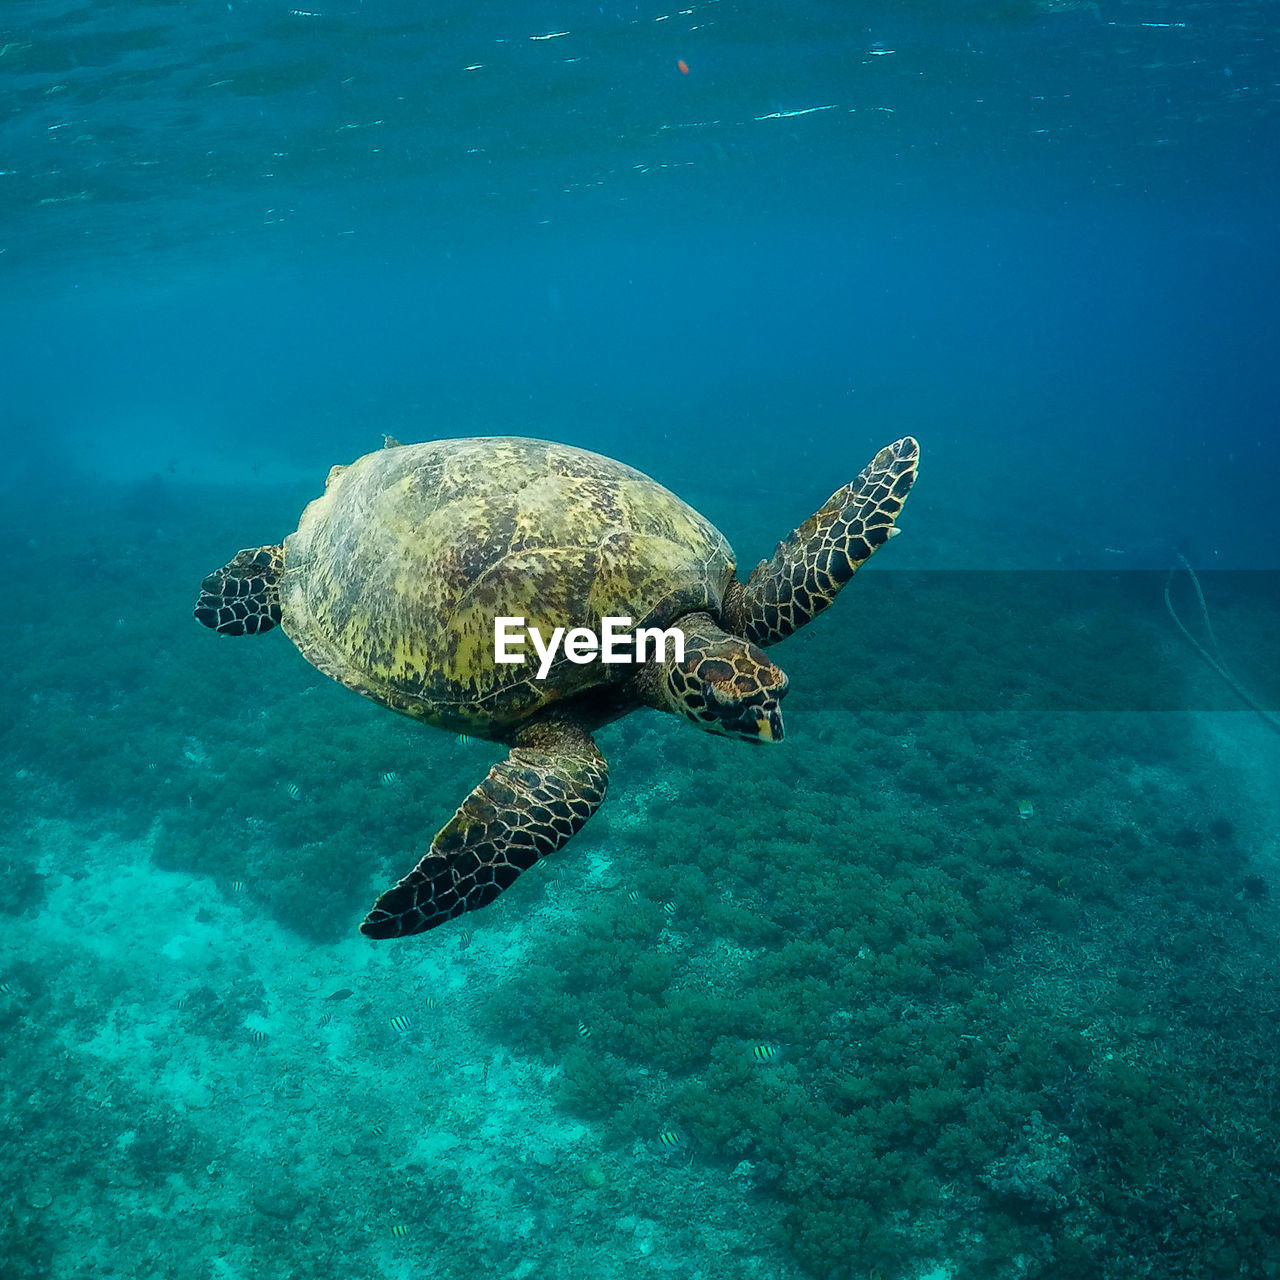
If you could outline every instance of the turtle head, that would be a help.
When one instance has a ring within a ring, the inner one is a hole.
[[[685,637],[683,659],[669,658],[663,665],[659,697],[662,708],[676,712],[706,731],[756,742],[780,742],[785,734],[779,703],[788,690],[788,678],[755,644],[722,631],[703,614],[694,625],[683,619],[680,628]]]

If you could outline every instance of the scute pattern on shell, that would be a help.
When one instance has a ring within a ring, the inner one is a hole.
[[[628,674],[628,667],[558,663],[544,682],[534,681],[532,664],[496,665],[493,653],[494,615],[523,617],[547,636],[555,626],[598,628],[604,616],[631,616],[638,625],[665,625],[691,610],[717,611],[735,567],[732,551],[715,526],[664,488],[631,467],[589,452],[542,441],[497,437],[438,441],[388,448],[331,471],[325,493],[305,509],[296,532],[286,539],[281,587],[282,627],[308,660],[330,677],[397,711],[452,729],[494,737],[555,701]]]

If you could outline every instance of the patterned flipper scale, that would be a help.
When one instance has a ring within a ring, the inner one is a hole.
[[[542,734],[528,745],[516,745],[506,759],[496,764],[432,841],[431,848],[410,874],[379,898],[360,927],[365,936],[381,940],[424,932],[464,913],[484,907],[534,863],[558,849],[582,827],[605,798],[608,775],[608,763],[587,734],[567,728],[561,733]]]
[[[742,589],[727,599],[725,612],[728,629],[763,647],[786,638],[829,607],[853,574],[896,530],[894,526],[916,477],[919,453],[916,440],[908,436],[880,450],[854,481],[833,494],[826,504],[779,544],[772,559],[760,562]]]
[[[279,580],[283,569],[283,549],[278,545],[241,550],[229,563],[205,578],[194,613],[197,620],[219,634],[236,636],[266,632],[280,624]]]

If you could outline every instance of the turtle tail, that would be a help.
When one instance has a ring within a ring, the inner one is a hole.
[[[279,583],[283,568],[283,547],[266,546],[241,550],[229,563],[204,579],[194,615],[200,623],[221,635],[251,635],[269,631],[281,623]]]

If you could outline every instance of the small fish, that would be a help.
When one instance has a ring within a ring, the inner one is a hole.
[[[385,1127],[380,1124],[375,1124],[371,1126],[371,1132],[376,1138],[385,1135]]]
[[[399,774],[395,771],[386,771],[381,776],[380,780],[382,785],[388,787],[395,786],[400,780]]]
[[[321,1029],[328,1025],[332,1020],[333,1016],[331,1012],[325,1012],[317,1021],[317,1028]]]
[[[336,1002],[344,1000],[354,994],[353,989],[349,988],[341,988],[336,990],[325,998],[325,1002]]]
[[[633,889],[628,892],[627,897],[628,901],[633,905],[637,905],[642,901],[640,893],[637,890]]]
[[[390,1025],[393,1030],[399,1033],[404,1033],[411,1027],[411,1021],[406,1015],[395,1015],[390,1020]]]
[[[531,869],[537,871],[545,871],[548,865],[548,861],[546,857],[539,857],[534,863]]]
[[[469,946],[472,936],[470,931],[464,929],[459,931],[457,935],[459,948],[463,948]]]
[[[456,743],[460,746],[467,746],[475,744],[479,739],[471,735],[463,733],[457,734]]]
[[[662,909],[665,914],[673,917],[677,910],[676,905],[671,901],[664,901],[662,904]]]
[[[578,1023],[578,1034],[580,1038],[590,1038],[592,1034],[590,1027],[584,1022],[580,1020]]]
[[[11,995],[15,993],[14,987],[10,984],[6,982],[0,982],[0,994],[7,995]]]
[[[249,1029],[248,1036],[250,1042],[256,1045],[260,1045],[266,1042],[268,1038],[265,1032],[258,1029]]]
[[[240,894],[244,892],[247,884],[242,880],[232,880],[229,885],[230,891],[234,894]]]
[[[285,789],[289,798],[295,801],[301,799],[301,790],[298,784],[290,782]]]
[[[750,1052],[754,1060],[760,1063],[767,1063],[773,1061],[779,1053],[779,1047],[770,1043],[761,1043],[752,1047]]]
[[[406,1236],[408,1232],[408,1225],[401,1223],[397,1223],[391,1227],[391,1234],[393,1238],[402,1238]]]
[[[433,996],[427,995],[420,1002],[422,1008],[429,1012],[434,1010],[437,1005],[437,1001]]]
[[[1034,806],[1032,801],[1028,799],[1022,799],[1018,801],[1017,808],[1019,818],[1024,821],[1029,820],[1034,814]]]
[[[667,1130],[658,1134],[656,1141],[660,1148],[669,1151],[681,1150],[686,1145],[683,1136],[675,1130]]]

